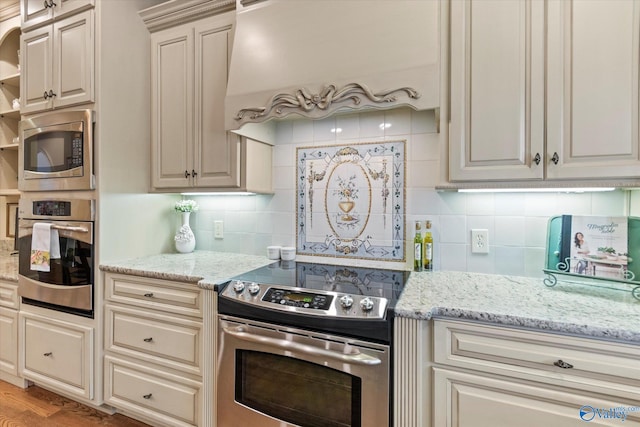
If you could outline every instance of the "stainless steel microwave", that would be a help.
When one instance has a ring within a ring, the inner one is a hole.
[[[92,190],[95,186],[95,179],[93,171],[93,147],[94,113],[91,109],[51,112],[22,120],[19,125],[20,140],[18,165],[19,169],[18,182],[18,188],[22,191],[86,190]]]

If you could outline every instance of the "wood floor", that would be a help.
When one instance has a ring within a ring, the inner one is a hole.
[[[148,425],[119,414],[111,416],[36,386],[30,387],[24,390],[0,380],[0,427],[85,427],[98,426],[121,427],[148,427]]]

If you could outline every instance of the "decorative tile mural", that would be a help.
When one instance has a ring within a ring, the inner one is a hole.
[[[313,147],[301,147],[297,149],[297,221],[296,234],[298,254],[392,261],[405,261],[404,243],[405,235],[405,140],[333,146]]]

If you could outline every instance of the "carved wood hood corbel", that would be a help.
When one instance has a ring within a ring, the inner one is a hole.
[[[230,130],[237,129],[247,123],[257,123],[294,114],[314,119],[324,118],[340,110],[372,108],[384,109],[408,106],[418,110],[439,108],[440,103],[440,25],[442,6],[440,0],[265,0],[257,3],[238,0],[236,4],[237,17],[225,106],[226,127]]]

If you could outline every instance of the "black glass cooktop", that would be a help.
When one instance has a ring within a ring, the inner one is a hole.
[[[238,280],[283,286],[290,286],[300,288],[330,291],[355,295],[383,297],[389,301],[390,306],[394,307],[409,276],[409,271],[379,269],[362,267],[342,266],[326,264],[307,263],[292,261],[278,261],[266,266],[244,273],[233,278],[234,280]]]

